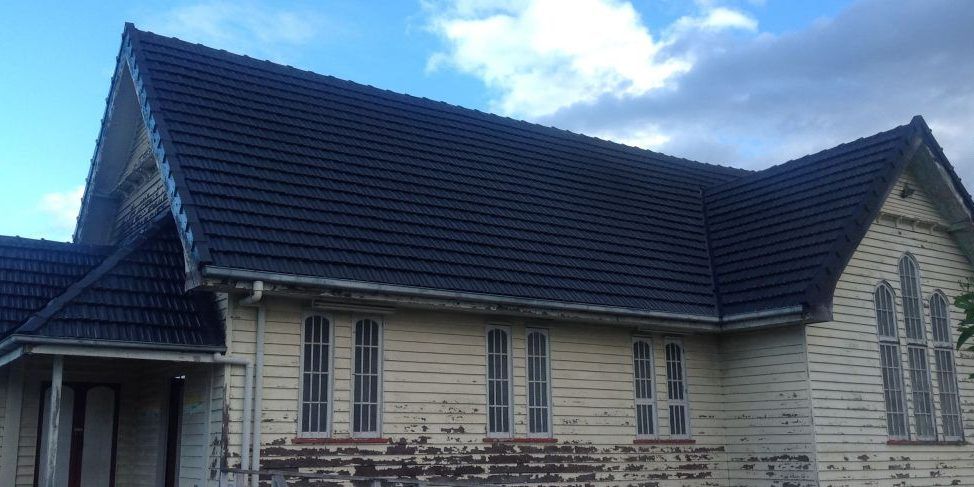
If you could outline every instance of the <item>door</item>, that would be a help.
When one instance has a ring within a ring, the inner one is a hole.
[[[185,376],[171,378],[167,422],[166,451],[164,487],[175,487],[177,483],[177,477],[179,466],[179,440],[181,433],[183,398],[185,386]]]
[[[55,483],[53,487],[113,487],[117,439],[118,413],[118,384],[66,383],[62,387],[62,398],[57,439],[50,438],[45,413],[49,404],[51,392],[49,383],[44,385],[39,412],[39,429],[40,447],[37,451],[34,486],[38,486],[46,476],[47,462],[41,459],[50,441],[57,441],[58,452],[55,468]]]

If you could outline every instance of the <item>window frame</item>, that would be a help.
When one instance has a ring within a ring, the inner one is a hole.
[[[381,316],[365,316],[352,319],[351,328],[350,379],[349,390],[349,431],[352,438],[376,438],[381,437],[383,428],[384,391],[384,338],[385,324]],[[376,424],[376,431],[355,431],[355,397],[356,389],[355,385],[356,365],[356,331],[358,324],[363,321],[373,321],[378,325],[377,362],[377,371]]]
[[[875,326],[880,363],[880,375],[882,381],[883,373],[883,346],[893,347],[895,352],[893,362],[895,366],[899,383],[899,400],[902,406],[902,411],[895,414],[902,414],[903,424],[903,435],[899,435],[890,430],[890,424],[889,420],[890,412],[889,405],[886,399],[887,385],[884,380],[882,386],[884,401],[884,416],[887,426],[887,437],[892,440],[911,440],[911,425],[910,404],[908,400],[903,363],[903,358],[899,334],[899,322],[897,318],[896,292],[890,283],[882,280],[873,290],[873,304],[876,327]],[[882,330],[879,305],[877,296],[881,289],[889,293],[889,312],[891,316],[893,335],[883,335]]]
[[[960,397],[959,382],[957,376],[956,357],[951,328],[951,321],[950,302],[942,291],[938,289],[931,296],[929,301],[931,317],[931,332],[933,344],[934,361],[937,377],[938,397],[940,404],[941,425],[944,441],[964,441],[965,435],[962,406]],[[953,391],[947,394],[952,396],[953,405],[956,409],[957,423],[959,434],[948,434],[947,429],[948,423],[945,417],[947,413],[944,405],[945,401],[944,384],[945,375],[940,358],[943,353],[948,354],[950,367],[948,380]],[[944,320],[944,331],[946,340],[939,340],[936,332],[937,320],[941,318]],[[943,317],[935,317],[935,300],[939,300],[943,306]]]
[[[903,309],[904,326],[906,333],[906,340],[908,344],[919,345],[926,347],[927,343],[927,335],[926,324],[924,318],[922,290],[922,284],[919,263],[911,253],[907,252],[900,259],[898,263],[898,275],[900,282],[901,301]],[[910,323],[911,318],[907,312],[907,304],[908,300],[916,301],[912,304],[916,307],[917,315],[915,319],[919,321],[918,328],[920,337],[910,337],[911,326]],[[908,263],[912,266],[913,274],[912,279],[905,279],[910,276],[904,276],[904,263]],[[911,285],[915,286],[916,296],[912,297],[907,295],[907,281],[912,281]]]
[[[683,393],[683,399],[674,400],[669,397],[670,385],[669,373],[667,373],[667,393],[668,427],[670,427],[670,437],[680,439],[688,439],[692,438],[692,429],[690,399],[689,401],[690,391],[689,382],[687,374],[687,353],[685,345],[682,339],[667,336],[664,340],[664,362],[667,366],[667,372],[669,369],[668,364],[669,360],[666,356],[666,348],[670,345],[674,345],[678,346],[681,354],[679,363]],[[670,407],[673,406],[683,406],[686,433],[682,434],[674,434],[671,427],[672,421],[672,413]]]
[[[938,436],[937,427],[937,411],[934,399],[934,393],[932,383],[930,361],[930,357],[928,353],[928,347],[917,344],[907,344],[907,350],[908,354],[907,359],[907,365],[910,369],[911,387],[911,394],[913,401],[913,406],[914,428],[916,432],[916,439],[923,441],[937,441]],[[919,430],[920,423],[918,403],[917,395],[926,394],[927,397],[926,404],[929,408],[930,426],[932,434],[921,434]],[[924,365],[922,370],[914,368],[913,351],[924,358],[920,365]],[[914,370],[918,370],[922,384],[926,390],[918,390],[917,383],[914,379]]]
[[[512,326],[500,324],[487,324],[484,332],[485,368],[485,407],[486,416],[485,429],[487,438],[509,439],[514,437],[515,424],[514,411],[514,383]],[[490,416],[491,412],[490,393],[491,382],[490,375],[490,332],[494,330],[502,331],[506,334],[507,354],[507,382],[508,402],[507,406],[508,432],[491,432]]]
[[[906,335],[907,367],[910,372],[910,394],[914,422],[913,427],[919,441],[937,441],[937,411],[933,390],[928,341],[928,334],[925,319],[921,272],[919,262],[911,252],[905,252],[898,262],[898,274],[900,281],[901,298]],[[921,423],[920,401],[917,396],[927,394],[926,406],[929,410],[932,435],[921,434],[919,430]],[[914,351],[923,356],[923,362],[918,364],[923,366],[923,370],[915,369]],[[917,322],[916,325],[919,336],[911,336],[911,322],[914,318]],[[906,311],[911,308],[915,308],[916,316],[912,318]],[[910,287],[915,293],[915,297],[906,292]],[[905,270],[912,272],[912,276],[905,274]]]
[[[636,439],[656,440],[660,438],[659,405],[659,393],[655,357],[656,353],[655,346],[655,341],[652,337],[642,336],[634,336],[631,341],[629,352],[632,368],[632,382],[634,405],[634,415],[635,419],[634,423]],[[646,344],[649,350],[650,376],[650,385],[652,393],[652,397],[648,399],[638,397],[636,381],[640,380],[637,376],[635,345],[640,342]],[[640,405],[648,405],[653,409],[650,418],[653,423],[652,434],[639,433],[639,423],[638,418]]]
[[[531,327],[525,327],[525,367],[526,403],[527,419],[526,423],[527,429],[526,436],[533,438],[549,438],[553,437],[553,409],[552,388],[551,365],[551,343],[549,330],[545,328]],[[531,382],[529,373],[530,349],[530,334],[537,333],[545,337],[545,346],[544,367],[546,380],[544,387],[547,398],[545,416],[547,423],[547,431],[541,432],[531,432]]]
[[[335,348],[335,324],[334,317],[327,312],[313,311],[306,311],[302,318],[299,345],[298,404],[297,438],[330,438],[333,433],[334,414]],[[307,432],[303,431],[304,400],[305,348],[305,336],[307,320],[314,317],[321,317],[328,321],[328,330],[329,350],[328,365],[329,369],[327,385],[329,399],[326,414],[326,431]]]

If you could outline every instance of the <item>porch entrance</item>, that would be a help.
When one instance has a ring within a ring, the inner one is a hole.
[[[46,409],[50,403],[51,390],[50,383],[45,383],[41,397],[38,420],[38,437],[42,440],[37,455],[34,485],[39,487],[41,480],[47,478],[47,463],[40,461],[41,452],[45,452],[50,441],[56,441],[59,454],[56,459],[53,487],[76,487],[101,486],[114,487],[119,407],[119,384],[66,382],[62,385],[60,416],[56,439],[51,439],[47,428]]]

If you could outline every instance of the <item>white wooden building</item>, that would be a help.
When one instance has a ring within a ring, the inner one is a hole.
[[[974,204],[923,120],[757,172],[707,165],[343,81],[147,33],[127,25],[73,245],[0,237],[0,486],[216,486],[223,480],[270,484],[270,476],[246,475],[238,470],[512,485],[785,486],[974,486],[974,355],[953,350],[961,312],[951,304],[974,269]],[[290,477],[291,485],[315,485],[305,478]]]

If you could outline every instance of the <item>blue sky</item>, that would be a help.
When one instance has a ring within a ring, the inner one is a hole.
[[[527,0],[362,2],[358,1],[276,2],[203,0],[195,1],[1,2],[0,16],[0,234],[69,240],[100,122],[124,22],[133,21],[140,28],[371,85],[556,126],[695,159],[756,169],[908,122],[913,114],[924,114],[955,164],[965,176],[974,160],[974,142],[963,134],[973,127],[974,89],[968,86],[974,70],[970,52],[973,2],[848,0],[806,1],[764,0],[721,1]]]

